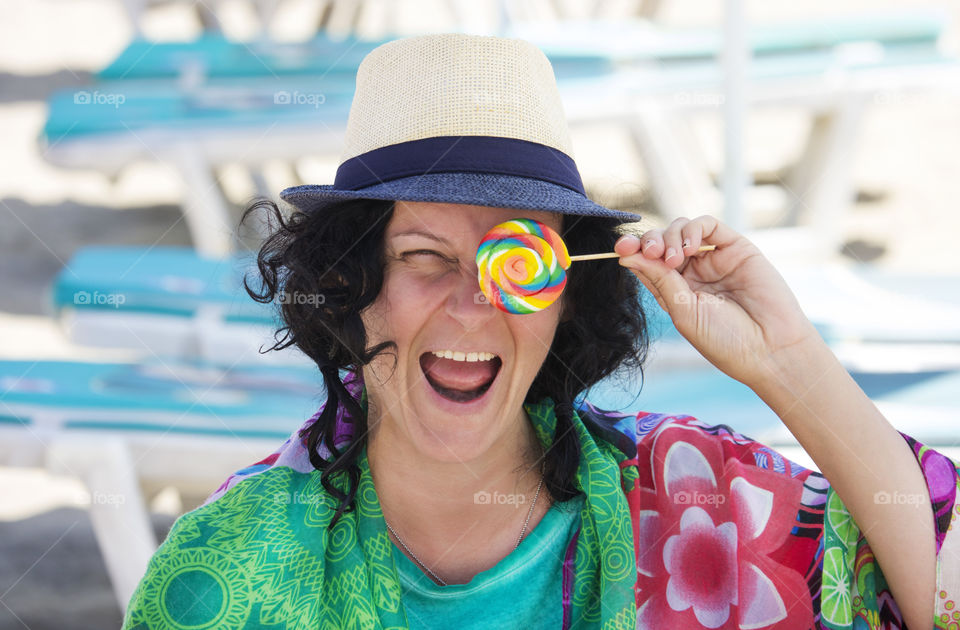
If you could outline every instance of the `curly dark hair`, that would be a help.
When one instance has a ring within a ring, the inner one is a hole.
[[[384,235],[393,211],[393,201],[367,200],[346,201],[314,213],[294,211],[286,218],[271,199],[261,198],[252,200],[243,213],[241,225],[253,214],[266,210],[268,233],[257,256],[261,287],[255,290],[244,278],[244,285],[251,298],[266,304],[277,300],[283,325],[276,332],[274,345],[262,352],[296,346],[317,364],[325,380],[328,402],[316,421],[302,430],[312,465],[322,472],[321,483],[340,503],[330,526],[353,508],[360,472],[356,460],[366,441],[367,420],[358,400],[351,396],[339,378],[339,369],[359,370],[381,352],[397,345],[390,340],[369,349],[361,312],[375,301],[384,282]],[[576,265],[569,270],[564,309],[549,354],[528,391],[525,402],[536,402],[548,397],[554,400],[557,420],[554,444],[545,454],[544,484],[554,501],[565,501],[579,494],[573,481],[580,459],[579,441],[572,429],[573,404],[578,395],[620,368],[642,370],[648,347],[646,319],[639,300],[639,280],[625,267],[609,263]],[[616,240],[617,219],[564,215],[561,233],[571,254],[611,251]],[[341,452],[334,443],[337,403],[343,405],[359,439],[352,440]],[[297,293],[325,296],[321,305],[276,298]],[[338,473],[348,476],[348,490],[345,494],[330,482]],[[330,459],[323,458],[317,450],[321,442],[331,451]]]

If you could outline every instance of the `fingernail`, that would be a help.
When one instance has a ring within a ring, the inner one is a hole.
[[[668,260],[677,254],[676,250],[675,249],[671,247],[672,248],[668,248],[666,252],[666,256],[664,260]]]
[[[651,247],[656,243],[656,241],[652,239],[647,239],[643,244],[644,249]]]

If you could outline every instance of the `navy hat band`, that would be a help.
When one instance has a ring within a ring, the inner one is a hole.
[[[339,166],[333,188],[344,190],[357,190],[396,179],[430,173],[461,172],[495,174],[534,178],[565,187],[581,194],[585,194],[580,174],[572,158],[562,151],[534,142],[511,138],[484,136],[438,136],[394,144],[372,150],[345,161]]]

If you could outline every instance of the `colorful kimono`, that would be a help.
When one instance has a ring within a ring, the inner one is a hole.
[[[710,426],[692,417],[604,412],[585,402],[572,419],[582,453],[575,484],[584,494],[580,528],[564,552],[562,593],[556,593],[565,628],[903,628],[902,618],[868,546],[840,499],[823,478],[725,426]],[[272,455],[230,477],[203,505],[179,518],[152,560],[126,611],[124,629],[187,629],[404,628],[407,624],[396,567],[364,449],[358,460],[361,469],[356,509],[346,513],[331,529],[331,516],[338,502],[323,488],[298,431]],[[935,519],[937,557],[937,628],[955,628],[960,620],[960,528],[950,526],[960,513],[957,463],[904,435],[925,475]],[[552,400],[524,406],[542,444],[549,447],[556,427]],[[352,424],[338,408],[338,447],[353,438]],[[365,405],[363,382],[349,372],[343,383]]]
[[[637,549],[637,628],[816,628],[831,629],[904,628],[904,622],[871,549],[839,497],[821,474],[804,468],[726,426],[713,426],[691,417],[642,413],[624,418],[615,426],[624,449],[637,445],[636,462],[641,473],[636,488],[627,493]],[[936,628],[960,628],[960,465],[902,433],[914,453],[926,479],[935,526],[937,560]],[[886,495],[877,500],[897,501],[903,498]],[[600,417],[619,415],[591,409]]]

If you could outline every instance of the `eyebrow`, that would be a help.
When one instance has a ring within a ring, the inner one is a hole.
[[[402,232],[393,235],[393,238],[401,236],[420,236],[449,246],[450,244],[447,240],[443,238],[430,233],[417,230],[410,230]]]

